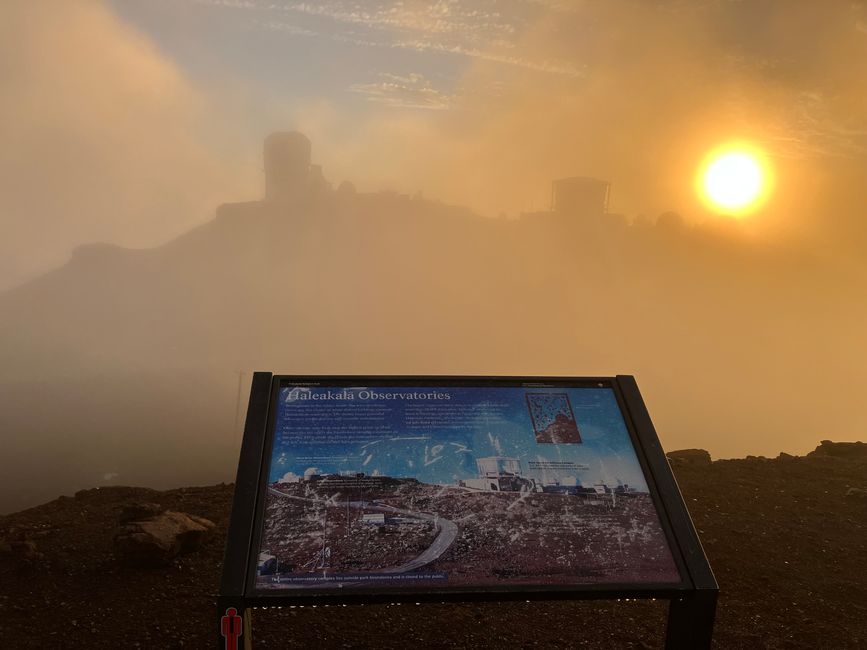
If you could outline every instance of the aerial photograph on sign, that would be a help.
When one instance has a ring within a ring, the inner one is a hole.
[[[466,587],[678,583],[680,577],[614,393],[609,387],[524,388],[519,386],[369,387],[283,386],[279,393],[256,573],[256,587],[263,590],[344,587]]]

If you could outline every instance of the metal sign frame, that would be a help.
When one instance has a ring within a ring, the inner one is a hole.
[[[633,376],[599,377],[362,376],[292,376],[258,372],[254,373],[237,474],[217,608],[217,648],[252,648],[251,608],[315,604],[345,604],[409,602],[452,602],[520,600],[653,598],[670,600],[665,648],[670,650],[710,648],[718,591],[718,587],[635,380]],[[550,385],[608,387],[614,392],[681,578],[681,583],[654,583],[574,585],[522,585],[463,587],[386,587],[368,591],[342,591],[324,588],[265,593],[254,589],[256,562],[262,528],[268,468],[276,418],[275,402],[281,385],[306,383],[334,386],[517,386]]]

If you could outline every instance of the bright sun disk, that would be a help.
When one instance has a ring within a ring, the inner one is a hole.
[[[770,189],[770,176],[769,169],[761,153],[744,146],[733,146],[717,150],[708,156],[700,171],[698,180],[699,192],[707,205],[717,212],[739,217],[754,211],[764,202]]]

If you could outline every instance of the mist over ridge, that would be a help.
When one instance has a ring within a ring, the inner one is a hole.
[[[4,510],[98,483],[173,485],[231,479],[250,372],[263,369],[287,373],[588,375],[637,374],[666,447],[701,446],[718,456],[807,451],[822,437],[858,436],[864,425],[853,397],[862,372],[853,361],[866,313],[849,299],[864,286],[864,279],[805,254],[758,245],[737,232],[690,226],[671,212],[653,223],[604,213],[605,204],[576,213],[563,208],[526,214],[517,220],[483,218],[464,208],[392,192],[358,193],[349,182],[333,187],[302,152],[299,160],[266,160],[266,199],[219,206],[214,219],[159,247],[133,250],[105,244],[80,247],[66,266],[0,296],[0,379],[4,392],[3,428],[14,433],[5,451],[10,463]],[[809,383],[810,400],[793,400]],[[38,472],[46,478],[35,483],[26,478]]]
[[[863,439],[867,418],[859,407],[865,382],[867,199],[867,6],[863,3],[761,2],[455,0],[447,3],[325,0],[317,5],[279,0],[225,0],[29,2],[0,2],[0,115],[0,227],[0,422],[6,471],[0,481],[0,513],[94,485],[178,486],[232,479],[250,374],[256,369],[287,373],[636,375],[666,448],[705,447],[716,457],[805,452],[822,439]],[[696,168],[710,150],[733,140],[746,140],[766,153],[777,179],[772,198],[756,214],[738,221],[707,208],[695,190]],[[565,179],[575,201],[553,202],[552,182]],[[262,161],[262,137],[272,131],[275,159]]]

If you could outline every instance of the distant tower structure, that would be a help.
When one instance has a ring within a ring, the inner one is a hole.
[[[588,177],[569,177],[553,181],[552,186],[552,211],[557,214],[572,216],[600,216],[607,213],[610,193],[610,182]]]
[[[307,191],[311,173],[311,142],[303,133],[294,132],[275,132],[266,137],[264,144],[265,199],[271,201],[276,201],[297,196]]]
[[[322,166],[317,164],[311,164],[309,167],[308,182],[308,187],[310,191],[319,193],[331,189],[331,185],[324,177]]]

